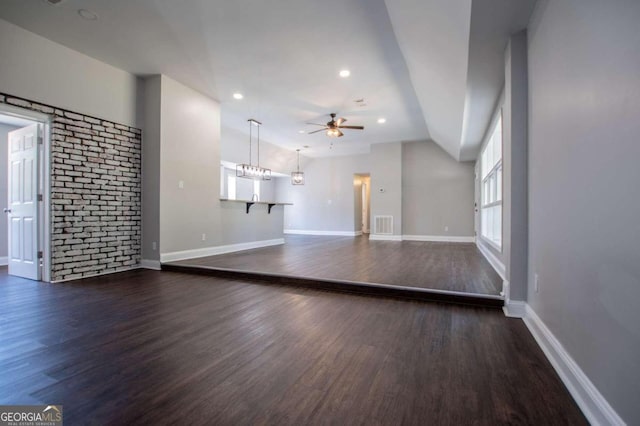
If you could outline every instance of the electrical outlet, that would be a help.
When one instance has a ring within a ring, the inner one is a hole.
[[[204,232],[202,235],[202,241],[206,241],[206,235]]]
[[[178,183],[178,185],[179,189],[183,189],[184,187],[184,181],[182,180],[181,179]]]
[[[157,243],[158,242],[154,241],[152,243],[152,248],[154,251],[157,250]]]
[[[449,227],[447,226],[445,226],[444,229],[445,232],[448,232],[449,231]]]
[[[534,289],[535,293],[539,293],[539,277],[537,273],[535,274],[534,275]]]

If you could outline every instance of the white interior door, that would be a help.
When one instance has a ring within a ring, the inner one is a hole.
[[[27,127],[10,132],[8,144],[8,206],[5,210],[8,218],[8,266],[9,274],[36,280],[40,280],[40,272],[38,254],[38,139],[39,127],[37,123]]]

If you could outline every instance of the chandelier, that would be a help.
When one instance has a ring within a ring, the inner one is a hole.
[[[300,149],[297,149],[297,171],[295,171],[291,172],[291,184],[294,185],[304,185],[304,173],[300,171],[299,164],[299,157]]]
[[[260,157],[259,158],[260,129],[261,123],[254,119],[249,119],[249,142],[249,164],[236,164],[236,176],[239,177],[257,180],[271,180],[271,170],[266,168],[262,168],[259,163]],[[257,126],[257,165],[252,165],[252,128]]]

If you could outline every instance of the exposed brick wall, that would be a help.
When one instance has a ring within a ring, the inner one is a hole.
[[[51,281],[59,281],[112,272],[132,267],[140,263],[141,243],[141,131],[135,128],[0,93],[0,102],[52,115],[50,154],[51,152]]]

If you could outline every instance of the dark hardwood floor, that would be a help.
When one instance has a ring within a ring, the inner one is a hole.
[[[171,262],[176,265],[210,266],[247,271],[281,274],[302,277],[341,280],[452,291],[475,294],[498,295],[502,288],[502,280],[473,243],[462,243],[369,241],[367,237],[338,237],[286,235],[286,244],[214,256]]]
[[[507,318],[495,310],[360,296],[281,286],[269,286],[180,273],[139,270],[59,284],[47,284],[6,276],[6,270],[0,272],[0,404],[64,404],[65,424],[201,424],[234,425],[257,424],[284,425],[323,424],[410,425],[587,424],[582,415],[521,320]]]

